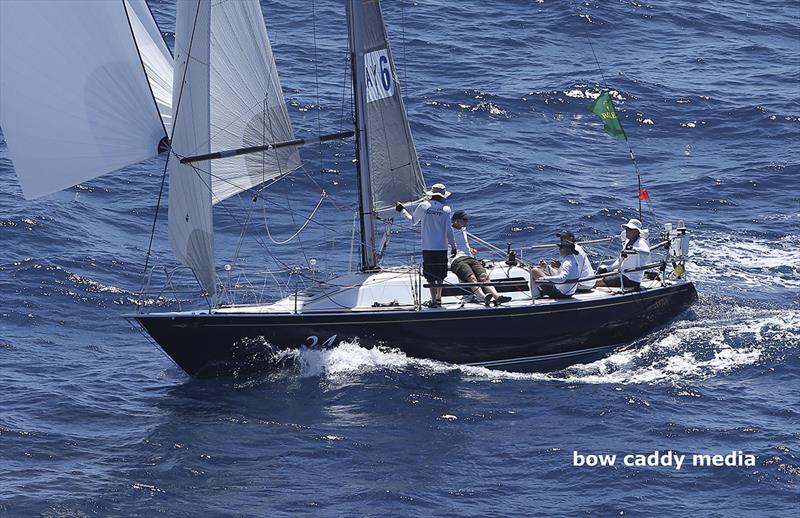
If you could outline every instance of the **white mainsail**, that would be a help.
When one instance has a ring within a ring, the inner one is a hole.
[[[366,90],[366,123],[371,185],[375,213],[392,213],[397,202],[407,203],[417,201],[424,197],[425,185],[411,133],[402,97],[397,73],[393,60],[379,2],[375,0],[357,0],[362,2],[364,59]]]
[[[203,0],[178,2],[177,13],[173,99],[175,115],[169,171],[170,182],[169,203],[169,232],[171,245],[178,259],[192,269],[206,292],[212,295],[216,292],[213,250],[212,205],[234,195],[291,171],[300,165],[299,154],[294,146],[251,155],[181,164],[179,158],[294,139],[293,133],[258,0],[241,0],[226,2]]]
[[[25,197],[29,199],[46,195],[155,156],[166,133],[145,69],[163,69],[170,60],[154,22],[143,0],[130,0],[115,2],[41,0],[36,2],[17,0],[1,0],[0,5],[0,123]],[[153,49],[140,56],[136,43]],[[169,108],[165,103],[161,111],[168,114]]]
[[[255,146],[291,140],[294,136],[259,2],[255,0],[238,0],[230,2],[214,2],[211,8],[210,74],[211,150],[216,151]],[[213,203],[217,203],[231,196],[292,171],[301,165],[296,145],[275,150],[215,160],[211,164]]]

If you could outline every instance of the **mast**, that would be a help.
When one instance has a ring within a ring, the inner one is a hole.
[[[359,210],[361,237],[361,257],[362,271],[371,271],[377,269],[377,258],[375,242],[376,220],[374,213],[367,135],[366,130],[366,104],[367,100],[366,91],[364,55],[364,20],[362,8],[362,0],[346,0],[348,27],[348,35],[352,69],[352,81],[354,101],[355,124],[356,170],[359,187]]]

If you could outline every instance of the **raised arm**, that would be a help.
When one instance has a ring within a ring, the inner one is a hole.
[[[395,210],[401,215],[408,220],[412,220],[412,215],[407,211],[405,207],[402,203],[398,202],[396,205]]]
[[[426,213],[427,209],[430,206],[424,202],[417,205],[414,211],[413,216],[408,218],[412,220],[412,226],[421,223]]]

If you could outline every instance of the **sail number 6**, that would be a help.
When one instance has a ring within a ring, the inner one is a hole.
[[[364,55],[365,76],[367,99],[367,103],[393,96],[395,87],[388,53],[388,49],[380,49],[375,51],[369,52]]]

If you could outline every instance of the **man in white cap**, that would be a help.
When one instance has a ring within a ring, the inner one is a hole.
[[[607,267],[600,266],[597,270],[598,275],[617,269],[622,269],[622,279],[616,275],[597,280],[597,286],[620,287],[620,280],[623,287],[638,289],[643,278],[644,270],[630,271],[641,267],[648,263],[650,251],[648,244],[642,234],[642,222],[637,219],[631,219],[621,227],[625,230],[625,240],[623,244],[621,255],[622,260],[618,259],[611,265]]]
[[[444,184],[436,183],[425,193],[432,199],[420,203],[416,208],[412,216],[401,203],[397,203],[396,210],[408,219],[412,221],[412,225],[422,224],[422,240],[423,274],[427,282],[438,287],[431,287],[431,300],[429,304],[431,308],[441,307],[441,300],[442,286],[448,271],[448,259],[447,254],[448,244],[454,245],[453,236],[450,225],[451,217],[451,208],[445,204],[445,199],[451,195],[447,190]]]

